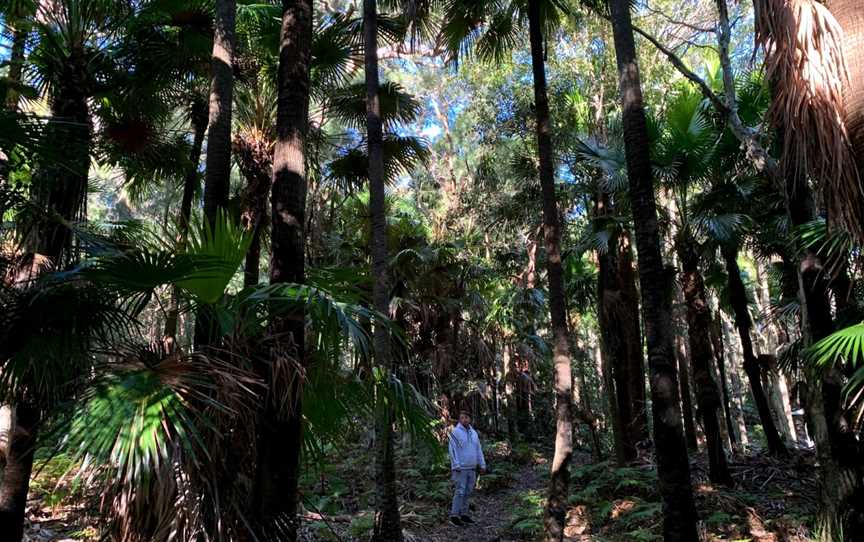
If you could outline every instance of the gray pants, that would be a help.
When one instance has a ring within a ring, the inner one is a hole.
[[[452,479],[455,485],[455,490],[451,510],[451,516],[459,516],[468,515],[469,511],[469,500],[475,485],[477,476],[476,469],[452,470]]]

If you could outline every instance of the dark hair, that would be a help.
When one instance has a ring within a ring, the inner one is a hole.
[[[459,414],[460,416],[464,414],[465,415],[473,419],[473,416],[471,412],[465,409],[463,409],[459,411]]]

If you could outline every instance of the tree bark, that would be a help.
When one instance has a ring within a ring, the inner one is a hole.
[[[750,317],[746,292],[737,261],[738,250],[730,247],[724,247],[722,251],[728,277],[728,287],[730,300],[735,316],[735,323],[742,344],[743,367],[749,381],[754,400],[767,441],[769,454],[777,456],[787,456],[788,452],[775,424],[765,392],[762,386],[761,375],[761,367],[754,352],[751,335],[752,321]]]
[[[213,49],[211,59],[211,81],[209,105],[209,124],[207,134],[207,147],[204,186],[204,216],[211,226],[215,224],[218,210],[226,206],[229,198],[231,163],[231,134],[233,87],[233,70],[235,39],[236,0],[215,0],[215,7]]]
[[[573,445],[573,419],[571,354],[560,242],[562,233],[555,190],[554,154],[545,69],[543,32],[541,16],[541,0],[528,0],[528,21],[532,66],[540,181],[542,198],[544,240],[546,255],[550,311],[553,340],[553,360],[556,426],[555,449],[552,464],[547,502],[544,513],[545,539],[550,542],[563,540],[568,502],[568,495]]]
[[[290,283],[303,284],[305,280],[304,219],[307,189],[305,144],[308,125],[313,9],[311,0],[283,0],[279,52],[276,136],[272,172],[270,284]],[[277,388],[285,384],[283,379],[275,380],[279,370],[271,370],[270,364],[259,364],[257,370],[268,386],[268,397],[259,414],[257,452],[257,468],[253,501],[258,530],[267,536],[275,531],[275,539],[294,541],[297,535],[298,484],[302,443],[302,377],[290,378],[288,405],[279,405],[277,398],[286,391]],[[270,363],[294,363],[287,370],[301,373],[307,362],[305,338],[305,313],[300,309],[296,313],[281,315],[272,324],[273,332],[279,339]]]
[[[2,482],[0,486],[0,533],[3,533],[3,539],[12,542],[20,542],[23,538],[24,523],[30,476],[32,471],[40,417],[39,409],[20,401],[15,408],[16,423],[10,440]]]
[[[374,308],[382,315],[389,315],[390,294],[384,160],[383,153],[383,127],[379,94],[378,51],[378,18],[376,0],[364,0],[363,7],[367,137],[369,164],[369,179],[371,226],[371,246]],[[372,542],[399,542],[403,540],[397,490],[393,426],[394,418],[392,407],[379,400],[376,409],[376,513]],[[376,364],[383,370],[389,386],[395,368],[394,359],[391,354],[389,332],[382,322],[376,322],[374,329],[373,339]]]
[[[645,418],[644,364],[639,315],[638,292],[636,287],[628,232],[620,232],[609,244],[608,250],[598,252],[598,314],[603,356],[611,370],[607,387],[613,419],[613,431],[617,461],[623,465],[637,458],[637,443],[647,439],[647,423]],[[612,213],[611,199],[604,193],[599,196],[595,212],[597,217]]]
[[[713,353],[711,338],[711,328],[712,320],[703,278],[699,268],[699,260],[698,247],[694,239],[685,231],[681,231],[677,245],[679,258],[682,268],[682,288],[686,305],[691,367],[696,388],[697,403],[700,411],[707,444],[709,459],[709,477],[712,482],[730,486],[734,485],[727,463],[718,417],[720,404],[720,399],[712,373],[711,364]]]
[[[674,362],[670,289],[670,279],[662,261],[650,152],[650,144],[645,115],[631,18],[629,0],[610,0],[609,4],[618,69],[630,198],[635,227],[643,317],[647,347],[654,427],[654,438],[658,464],[659,486],[663,502],[664,519],[663,524],[664,539],[668,542],[695,542],[699,539],[696,524],[697,517],[690,478],[690,469],[681,421],[677,371]]]
[[[693,409],[692,396],[688,367],[689,351],[689,344],[685,337],[685,328],[677,318],[673,325],[678,331],[675,338],[675,354],[679,378],[682,416],[685,440],[688,450],[694,453],[698,451],[698,441],[695,418]],[[675,310],[672,317],[675,318]]]

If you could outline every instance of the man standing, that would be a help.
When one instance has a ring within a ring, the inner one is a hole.
[[[476,482],[478,468],[481,474],[486,472],[486,466],[479,437],[471,425],[471,414],[463,409],[459,415],[459,422],[451,432],[449,442],[449,455],[451,462],[452,479],[455,485],[455,491],[450,514],[450,522],[458,527],[474,523],[468,514],[469,510],[469,500]]]

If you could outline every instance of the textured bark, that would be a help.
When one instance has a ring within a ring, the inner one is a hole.
[[[528,0],[528,18],[536,119],[536,130],[539,164],[539,175],[542,197],[544,241],[546,256],[553,349],[553,359],[556,429],[555,445],[546,506],[544,513],[545,537],[546,541],[559,541],[563,539],[567,508],[573,444],[573,415],[571,359],[567,312],[560,241],[562,233],[555,191],[554,153],[552,137],[545,68],[543,33],[540,0]]]
[[[200,182],[198,170],[202,152],[203,142],[208,122],[208,108],[202,101],[195,100],[191,106],[191,125],[193,132],[193,140],[190,152],[188,168],[184,177],[183,192],[178,217],[178,227],[177,252],[182,252],[185,248],[188,237],[193,198]],[[163,341],[169,351],[173,351],[176,345],[179,316],[179,289],[175,286],[172,291],[166,318],[164,337]]]
[[[305,142],[308,124],[313,9],[311,0],[283,0],[282,21],[280,33],[276,135],[272,172],[271,253],[270,284],[289,283],[303,284],[305,280],[304,223],[307,184],[305,164]],[[257,468],[253,501],[258,530],[267,534],[278,531],[274,539],[294,541],[297,536],[298,482],[302,441],[302,378],[291,378],[289,384],[275,378],[278,372],[262,364],[257,368],[268,385],[269,396],[259,415],[257,451]],[[289,371],[301,370],[307,361],[304,331],[306,314],[300,312],[282,315],[273,322],[273,333],[280,337],[280,345],[272,355],[271,363],[299,363],[300,367],[289,367]],[[276,388],[290,385],[288,405],[279,406],[274,398],[285,391]]]
[[[369,179],[371,227],[371,246],[374,308],[381,314],[389,315],[390,287],[388,271],[388,238],[386,214],[385,176],[383,150],[383,128],[379,95],[377,6],[376,0],[364,0],[363,7],[367,137],[369,164]],[[403,540],[397,490],[393,429],[394,415],[391,407],[378,403],[376,415],[376,513],[372,542],[399,542]],[[389,333],[383,325],[375,324],[373,339],[376,363],[389,375],[394,369],[394,359],[391,354]]]
[[[713,354],[711,331],[712,320],[703,278],[699,269],[699,259],[698,248],[694,239],[682,231],[677,245],[679,258],[682,268],[682,288],[686,305],[691,368],[696,389],[696,395],[706,439],[709,458],[709,476],[712,482],[731,486],[734,483],[728,468],[718,417],[720,405],[720,399],[711,369]]]
[[[617,462],[622,464],[632,461],[637,458],[637,443],[647,439],[647,424],[645,418],[644,363],[639,315],[638,292],[636,288],[631,249],[627,232],[622,232],[611,241],[608,250],[598,253],[598,315],[604,364],[609,366],[612,374],[605,375],[612,414],[613,432]],[[598,217],[612,213],[610,197],[606,194],[600,194],[595,212]]]
[[[658,464],[658,478],[664,513],[663,530],[665,542],[695,542],[699,539],[696,524],[697,518],[691,485],[689,461],[681,423],[677,372],[674,362],[670,289],[670,280],[662,259],[650,154],[650,144],[645,115],[631,18],[629,0],[609,0],[619,77],[626,158],[631,208],[634,217],[643,317],[647,347],[654,427],[654,438]]]
[[[16,422],[10,442],[0,491],[0,531],[3,535],[3,541],[20,542],[23,538],[24,519],[30,478],[32,470],[40,415],[36,408],[23,403],[18,403],[15,414]]]
[[[843,89],[843,95],[846,115],[845,121],[859,173],[864,179],[864,12],[860,0],[830,0],[825,2],[844,32],[843,45],[849,77]]]
[[[768,450],[771,455],[780,456],[788,455],[788,451],[777,429],[761,379],[761,367],[754,351],[751,336],[752,321],[750,317],[746,292],[737,261],[738,252],[735,248],[724,247],[722,251],[728,277],[728,288],[730,300],[735,316],[735,324],[741,340],[744,370],[747,375],[768,446]]]
[[[215,0],[215,7],[213,49],[211,60],[211,81],[209,105],[209,124],[207,134],[207,144],[204,198],[204,215],[211,226],[215,223],[218,210],[226,206],[229,198],[231,161],[231,132],[233,89],[233,70],[235,39],[236,0]]]

